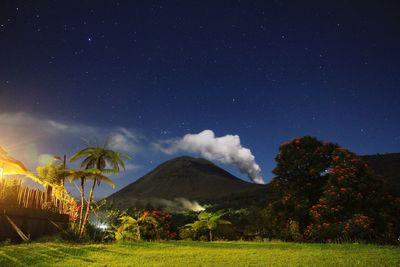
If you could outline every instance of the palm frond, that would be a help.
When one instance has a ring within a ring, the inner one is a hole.
[[[73,162],[80,158],[87,156],[93,153],[96,149],[96,147],[88,147],[84,149],[79,151],[76,153],[71,157],[70,161]]]
[[[112,169],[103,169],[100,171],[104,174],[115,174],[115,171]]]
[[[89,157],[85,158],[82,162],[81,165],[80,165],[82,169],[87,169],[94,168],[95,166],[95,159],[91,157]]]
[[[86,179],[95,179],[100,182],[104,182],[114,188],[116,186],[115,185],[111,179],[104,175],[103,175],[101,170],[97,169],[76,170],[70,170],[65,170],[60,173],[60,176],[69,180],[72,181],[79,179],[83,177]]]

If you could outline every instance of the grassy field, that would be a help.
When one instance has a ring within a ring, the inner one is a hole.
[[[14,245],[0,245],[0,266],[24,266],[28,265],[43,266],[175,266],[316,266],[400,266],[400,247],[353,244],[305,244],[274,242],[215,242],[211,243],[205,242],[174,242],[148,242],[101,244],[91,244],[87,245],[62,243],[37,243]]]

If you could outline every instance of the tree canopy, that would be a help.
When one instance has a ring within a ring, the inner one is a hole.
[[[289,240],[309,240],[324,241],[336,238],[363,239],[378,239],[385,235],[393,237],[400,231],[395,226],[394,212],[399,206],[395,204],[396,200],[388,194],[384,179],[375,174],[357,155],[332,143],[325,143],[313,137],[307,136],[300,138],[296,138],[289,142],[281,145],[276,159],[277,165],[273,171],[276,176],[271,183],[273,190],[278,193],[279,198],[268,206],[268,214],[270,218],[272,233],[277,237]]]

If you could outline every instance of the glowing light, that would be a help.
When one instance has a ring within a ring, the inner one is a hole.
[[[105,223],[99,223],[95,225],[95,227],[101,230],[104,230],[108,229],[108,225]]]

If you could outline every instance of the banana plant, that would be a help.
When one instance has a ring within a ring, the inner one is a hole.
[[[197,232],[203,229],[207,229],[209,236],[209,241],[213,241],[213,233],[218,226],[219,225],[223,225],[223,224],[227,225],[232,223],[231,222],[222,218],[225,214],[224,212],[220,211],[215,212],[215,213],[204,211],[198,215],[198,220],[192,223],[184,225],[186,226],[184,227],[188,227]]]

